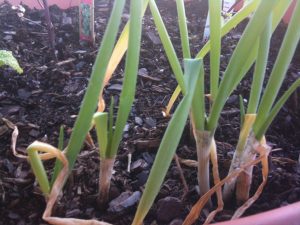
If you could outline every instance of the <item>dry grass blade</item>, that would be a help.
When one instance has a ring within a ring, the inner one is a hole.
[[[212,170],[213,174],[214,182],[215,185],[219,183],[220,181],[219,173],[218,168],[218,162],[216,144],[214,138],[212,141],[211,147],[210,154],[212,165]],[[210,223],[214,218],[217,213],[223,210],[224,204],[222,197],[222,189],[223,188],[219,187],[216,192],[217,196],[217,203],[218,207],[209,214],[204,224],[210,224]]]
[[[88,134],[86,136],[86,140],[85,141],[88,145],[90,147],[93,149],[96,147],[93,140],[91,135],[89,131]]]
[[[29,157],[27,155],[19,154],[16,149],[17,137],[18,139],[19,132],[18,128],[15,124],[14,127],[9,127],[14,129],[13,130],[13,131],[11,139],[11,148],[14,156],[18,157],[16,158],[29,159]],[[41,153],[43,154],[39,154],[39,156],[41,159],[42,160],[48,160],[54,158],[52,154],[50,153]]]
[[[107,203],[109,199],[108,198],[109,196],[110,184],[112,176],[113,166],[114,166],[115,158],[110,159],[108,158],[100,158],[100,164],[99,183],[99,194],[97,200],[98,205],[101,209],[105,209]]]
[[[263,189],[267,181],[268,171],[269,173],[268,156],[270,151],[270,147],[266,145],[258,145],[256,149],[256,150],[260,155],[262,157],[261,161],[262,165],[262,175],[263,179],[255,194],[250,198],[240,207],[236,210],[231,220],[239,218],[258,198],[262,192]]]
[[[189,191],[189,189],[185,178],[184,175],[182,168],[180,164],[179,158],[177,154],[175,154],[174,157],[175,162],[180,176],[180,178],[184,187],[184,192],[182,198],[183,200]]]
[[[60,218],[51,216],[54,205],[57,199],[60,194],[64,184],[66,178],[67,178],[69,171],[68,165],[68,161],[64,153],[58,149],[50,145],[40,142],[36,141],[36,143],[41,146],[38,150],[45,153],[38,154],[41,160],[47,160],[55,158],[59,159],[63,163],[63,168],[58,175],[54,183],[49,196],[48,197],[46,208],[43,215],[43,219],[49,223],[55,225],[111,225],[108,223],[102,222],[94,220],[85,220],[70,218]],[[13,130],[11,141],[11,146],[13,153],[16,157],[25,159],[29,159],[29,157],[25,155],[20,154],[16,151],[16,147],[17,139],[19,132],[17,126],[14,125]]]
[[[108,223],[106,223],[94,220],[85,220],[70,218],[63,218],[53,217],[51,216],[53,207],[57,200],[60,194],[66,179],[68,177],[69,169],[69,164],[65,154],[58,149],[48,144],[36,141],[32,144],[34,145],[33,150],[36,151],[44,152],[49,154],[53,157],[51,158],[56,158],[62,162],[63,166],[54,183],[50,193],[47,199],[47,203],[46,208],[43,214],[43,219],[49,223],[49,224],[58,225],[108,225]]]
[[[218,191],[223,185],[231,179],[235,178],[248,167],[251,166],[255,165],[262,161],[267,157],[267,153],[262,153],[259,157],[252,161],[234,170],[222,180],[208,191],[207,193],[202,196],[192,208],[190,212],[186,218],[183,223],[183,225],[190,225],[194,223],[198,218],[201,212],[201,211],[206,204],[214,193]]]

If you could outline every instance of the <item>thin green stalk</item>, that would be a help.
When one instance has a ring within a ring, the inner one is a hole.
[[[46,171],[42,162],[38,154],[38,150],[36,147],[35,143],[32,143],[27,149],[29,160],[31,167],[36,178],[39,184],[41,190],[45,196],[46,197],[49,195],[50,191],[50,186],[49,181],[47,177]]]
[[[261,140],[264,135],[271,124],[275,117],[288,99],[291,95],[300,85],[300,77],[299,79],[292,84],[292,85],[277,102],[272,109],[268,115],[268,117],[262,125],[258,127],[258,128],[255,134],[257,139],[257,140]]]
[[[222,110],[228,97],[235,88],[237,86],[233,85],[237,83],[242,79],[245,74],[241,74],[241,70],[244,64],[248,57],[248,53],[251,51],[253,43],[255,43],[257,39],[257,35],[261,34],[265,26],[268,17],[277,3],[279,1],[262,1],[249,23],[244,32],[231,58],[226,70],[222,81],[220,85],[218,94],[212,106],[211,114],[208,121],[208,129],[212,131],[216,129],[218,122],[219,117]]]
[[[268,19],[268,21],[264,30],[259,40],[259,46],[258,51],[253,78],[253,81],[251,87],[249,102],[247,112],[247,114],[256,114],[261,94],[264,79],[268,60],[268,57],[270,44],[272,33],[272,15],[270,15]]]
[[[107,151],[108,137],[108,113],[104,112],[98,112],[96,113],[95,113],[93,118],[95,126],[99,148],[100,158],[106,158]]]
[[[58,145],[58,149],[62,151],[64,148],[64,128],[63,124],[60,128],[59,136]],[[53,174],[51,180],[50,185],[51,189],[54,182],[55,182],[55,178]],[[57,159],[56,158],[55,165],[56,167],[58,163],[59,163],[61,162]]]
[[[210,84],[210,91],[212,102],[215,98],[218,92],[219,80],[220,57],[221,47],[221,1],[211,0],[209,0],[209,10],[210,32]]]
[[[276,60],[271,74],[268,83],[261,101],[260,108],[259,106],[257,119],[254,125],[254,131],[256,135],[260,127],[264,122],[267,118],[272,106],[273,106],[275,100],[283,81],[297,46],[300,36],[299,22],[300,20],[300,2],[297,1],[294,12],[287,30]]]
[[[235,27],[242,21],[246,18],[256,9],[258,5],[261,0],[254,0],[245,6],[236,14],[228,21],[225,24],[221,29],[221,36],[223,37]],[[210,40],[208,40],[208,41],[199,52],[196,56],[196,58],[203,59],[207,54],[210,50],[211,45],[210,44]],[[167,108],[167,114],[168,114],[173,104],[179,95],[181,90],[179,85],[177,86],[175,91],[173,93],[170,101]],[[255,53],[251,53],[253,59],[248,62],[249,66],[245,66],[244,70],[248,71],[251,66],[252,65],[256,55]]]
[[[185,11],[184,0],[176,0],[177,9],[178,15],[178,21],[180,33],[182,49],[183,54],[183,58],[191,58],[190,47],[189,42],[189,38],[187,25],[187,21]]]
[[[240,124],[241,124],[240,126],[242,127],[244,123],[245,117],[245,111],[244,100],[242,96],[243,95],[239,95],[239,99],[240,111]]]
[[[107,155],[110,158],[114,158],[117,153],[118,148],[120,143],[125,125],[129,115],[134,98],[136,86],[137,75],[139,59],[142,27],[142,1],[138,0],[132,0],[130,7],[131,18],[129,28],[129,39],[127,55],[126,54],[125,74],[123,84],[122,92],[121,92],[119,108],[116,121],[115,128],[111,145],[111,148],[108,150]]]
[[[222,37],[224,36],[246,18],[256,9],[259,4],[261,0],[253,0],[245,6],[236,14],[228,21],[225,23],[221,30],[221,33]],[[273,16],[272,31],[273,33],[275,29],[281,20],[288,7],[291,2],[291,0],[281,0],[275,7],[273,11]],[[249,56],[245,63],[241,73],[244,74],[249,70],[253,63],[257,55],[258,47],[258,42],[256,42],[253,46],[252,50],[250,51]],[[197,58],[204,58],[210,50],[210,39],[203,47],[199,52],[196,57]],[[178,86],[177,85],[176,89],[172,95],[171,99],[168,105],[168,111],[172,106],[171,102],[175,102],[180,93],[180,87]],[[239,85],[237,81],[235,85]]]
[[[221,31],[221,35],[222,37],[226,35],[228,33],[253,12],[254,12],[257,7],[261,1],[262,0],[254,0],[252,1],[246,5],[230,19],[222,26]],[[198,53],[196,57],[197,58],[204,58],[210,50],[211,46],[211,43],[209,39],[208,41]]]
[[[114,117],[113,119],[114,112],[114,99],[112,96],[111,99],[109,110],[108,127],[108,140],[107,149],[111,149],[111,147],[113,136]],[[104,157],[108,157],[107,155]]]
[[[168,59],[175,76],[178,83],[183,93],[185,96],[186,90],[187,92],[183,77],[183,74],[180,63],[173,46],[167,31],[155,2],[155,0],[150,0],[149,4],[152,15],[157,29]]]
[[[69,163],[69,168],[71,172],[78,154],[82,146],[86,136],[90,128],[90,122],[92,121],[93,115],[97,106],[98,98],[104,78],[107,66],[113,50],[114,45],[117,35],[125,2],[125,0],[119,0],[114,2],[114,4],[107,28],[104,34],[103,40],[95,61],[92,72],[89,84],[86,91],[84,98],[82,102],[78,116],[75,123],[73,131],[71,135],[66,155],[68,159]],[[55,180],[61,168],[61,162],[54,168],[54,174]]]
[[[281,20],[288,7],[291,2],[291,0],[281,0],[274,8],[272,14],[273,14],[272,21],[272,33],[273,33]],[[257,40],[254,45],[253,45],[248,57],[243,66],[240,72],[240,74],[246,74],[249,70],[253,64],[258,54],[259,40]],[[240,80],[239,79],[235,79],[237,80],[233,83],[233,87],[236,87],[240,82]]]
[[[202,64],[201,60],[191,60],[184,60],[185,76],[187,87],[187,92],[178,106],[172,117],[162,140],[159,148],[153,165],[143,194],[137,209],[134,220],[132,225],[141,225],[146,215],[150,209],[160,189],[168,169],[180,140],[183,131],[185,126],[192,102],[193,97],[197,82],[199,78],[198,75]],[[204,74],[199,74],[202,76]]]

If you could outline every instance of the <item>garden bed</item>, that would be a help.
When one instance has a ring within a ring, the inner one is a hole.
[[[18,17],[16,12],[6,3],[0,4],[0,49],[12,50],[24,71],[20,76],[8,68],[0,69],[0,117],[5,118],[18,126],[20,133],[17,144],[17,151],[26,155],[25,148],[35,140],[42,140],[56,146],[58,141],[58,132],[61,125],[65,126],[66,139],[68,138],[80,107],[80,103],[85,91],[98,48],[105,28],[110,8],[105,5],[98,5],[96,0],[95,15],[96,47],[78,41],[78,8],[71,8],[64,11],[54,6],[50,8],[52,21],[55,27],[58,61],[54,60],[48,47],[47,31],[42,11],[26,9],[25,20]],[[125,130],[123,139],[115,165],[110,198],[114,199],[121,195],[138,196],[143,189],[161,139],[170,119],[163,117],[162,112],[177,84],[170,68],[149,13],[146,13],[144,21],[141,53],[136,98]],[[300,115],[299,111],[300,101],[296,92],[286,104],[267,133],[267,140],[274,150],[269,156],[270,170],[267,184],[260,198],[247,210],[246,215],[254,214],[289,204],[300,200],[300,166],[298,160],[300,149]],[[45,200],[38,187],[27,160],[14,157],[10,148],[12,130],[0,118],[0,216],[2,224],[43,224],[41,217],[45,206]],[[99,156],[97,150],[85,145],[79,156],[74,170],[64,189],[63,196],[56,206],[54,214],[61,217],[94,218],[115,224],[131,224],[137,205],[123,209],[112,207],[104,211],[97,209],[96,204]],[[176,164],[172,163],[164,183],[154,205],[145,220],[145,224],[171,224],[181,224],[180,220],[186,216],[192,206],[198,200],[197,187],[197,172],[195,168],[183,166],[183,171],[190,190],[184,197],[184,190]],[[239,94],[248,98],[251,81],[249,75],[228,100],[220,121],[220,125],[216,133],[219,161],[220,177],[226,177],[239,133]],[[186,10],[188,15],[192,54],[197,53],[203,45],[201,41],[208,7],[195,0],[188,2]],[[174,1],[157,1],[178,55],[181,48]],[[225,69],[233,49],[240,37],[244,26],[243,23],[223,39],[224,46],[222,50],[221,71]],[[177,152],[180,158],[196,159],[195,145],[189,133],[188,123]],[[123,63],[105,90],[105,96],[108,100],[112,95],[118,103],[123,73]],[[273,65],[286,27],[280,23],[272,40],[269,65]],[[289,69],[284,87],[288,87],[290,83],[300,76],[300,52],[299,47]],[[233,204],[225,206],[225,210],[216,216],[216,221],[228,220],[237,207]],[[253,192],[261,182],[260,170],[256,167],[254,171]],[[127,172],[128,154],[132,154],[131,172]],[[123,24],[128,20],[128,14],[124,13]],[[47,168],[52,168],[53,162],[46,162]],[[206,210],[198,222],[203,222]]]

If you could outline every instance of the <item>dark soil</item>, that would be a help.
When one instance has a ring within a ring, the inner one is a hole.
[[[44,223],[41,218],[42,213],[45,208],[45,201],[38,187],[27,161],[13,156],[10,146],[12,130],[1,120],[5,118],[17,125],[20,132],[16,150],[26,155],[25,148],[35,140],[40,140],[57,146],[59,127],[64,124],[66,139],[69,137],[85,91],[99,44],[103,34],[109,13],[109,8],[96,2],[96,47],[78,41],[78,13],[76,8],[63,11],[56,7],[51,7],[51,16],[55,27],[58,61],[55,61],[48,46],[47,31],[42,11],[26,9],[25,20],[18,17],[15,11],[7,3],[0,5],[0,49],[13,51],[25,73],[20,76],[8,68],[1,68],[0,73],[0,216],[0,224],[37,224]],[[163,117],[162,112],[177,84],[172,73],[154,27],[149,12],[144,21],[142,50],[136,97],[115,165],[115,173],[112,180],[111,199],[142,190],[154,159],[156,152],[169,120]],[[300,101],[296,92],[281,111],[266,135],[269,144],[275,149],[270,156],[270,172],[267,185],[259,199],[247,210],[246,215],[254,214],[289,204],[300,200],[300,174],[298,159],[300,151],[300,119],[299,109]],[[101,211],[97,209],[96,202],[99,156],[97,151],[85,145],[79,156],[74,170],[64,189],[63,196],[56,206],[55,215],[63,217],[95,218],[116,224],[131,224],[137,204],[115,213],[112,209]],[[197,181],[196,169],[183,166],[183,171],[190,190],[187,196],[183,198],[183,186],[176,166],[173,162],[154,205],[145,220],[145,224],[170,224],[171,220],[178,219],[171,224],[180,224],[199,197],[196,190]],[[251,81],[249,76],[229,99],[220,121],[220,125],[216,133],[221,177],[226,177],[239,132],[239,117],[238,94],[248,97]],[[204,3],[195,0],[187,3],[191,44],[193,55],[200,50],[207,8]],[[174,1],[157,1],[176,50],[180,55],[180,40],[176,17],[176,9]],[[240,26],[223,39],[223,55],[221,68],[223,72],[244,26]],[[196,159],[195,145],[190,139],[188,124],[178,149],[178,155],[183,158]],[[105,91],[107,100],[112,96],[118,101],[123,73],[123,65],[117,71]],[[290,66],[284,86],[285,90],[300,74],[300,54],[299,47]],[[269,69],[273,65],[286,27],[281,23],[273,38],[269,64]],[[233,203],[217,216],[216,221],[228,220],[236,208]],[[261,182],[260,168],[255,166],[252,194]],[[132,171],[127,173],[127,156],[132,153]],[[62,24],[62,17],[72,17],[72,24]],[[50,173],[53,166],[53,161],[45,163]],[[204,222],[205,210],[198,222]],[[123,19],[125,24],[128,14],[125,13]]]

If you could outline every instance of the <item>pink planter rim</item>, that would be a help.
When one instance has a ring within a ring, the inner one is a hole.
[[[239,219],[228,221],[217,223],[214,224],[217,225],[281,225],[285,224],[290,225],[299,225],[300,223],[300,202],[297,202],[292,204],[275,209],[265,212],[250,216],[244,217]]]
[[[51,5],[56,5],[62,9],[66,9],[74,6],[78,6],[80,1],[81,0],[48,0],[48,4]],[[31,8],[41,9],[41,7],[37,0],[0,0],[0,4],[4,2],[8,2],[12,5],[17,5],[22,4],[27,6]]]

